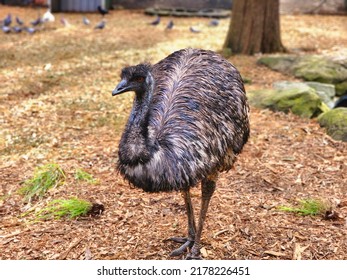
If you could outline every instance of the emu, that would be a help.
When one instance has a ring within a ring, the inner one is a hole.
[[[170,256],[178,256],[188,252],[185,259],[200,259],[200,240],[210,200],[216,188],[216,183],[219,173],[230,169],[247,141],[249,136],[249,109],[242,79],[238,71],[231,63],[212,51],[188,48],[176,51],[156,64],[152,65],[146,63],[123,68],[120,82],[112,92],[113,96],[134,90],[135,94],[132,110],[119,143],[118,158],[118,169],[125,179],[135,186],[147,192],[159,192],[180,191],[183,196],[187,212],[188,224],[188,238],[175,237],[170,239],[184,244],[172,252]],[[198,223],[196,226],[190,192],[190,188],[196,185],[201,181],[201,207]]]

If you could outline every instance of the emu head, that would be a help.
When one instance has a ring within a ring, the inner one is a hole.
[[[112,92],[113,96],[126,92],[130,91],[134,91],[138,94],[142,94],[152,87],[153,81],[151,70],[151,66],[148,64],[139,64],[139,65],[127,67],[123,68],[121,74],[121,81]]]

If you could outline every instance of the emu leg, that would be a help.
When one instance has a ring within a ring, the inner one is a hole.
[[[213,176],[203,180],[201,184],[202,191],[201,206],[198,227],[195,236],[194,244],[190,252],[187,256],[187,259],[201,259],[200,252],[200,241],[204,222],[206,218],[207,213],[210,200],[215,190],[216,185],[217,175],[213,175]]]
[[[182,191],[182,196],[183,196],[187,212],[188,222],[188,237],[186,238],[175,237],[171,238],[171,240],[179,243],[183,243],[184,244],[177,249],[171,252],[170,256],[177,256],[181,255],[186,252],[187,248],[191,248],[193,246],[195,238],[196,227],[195,223],[193,207],[192,204],[189,190],[187,191]]]

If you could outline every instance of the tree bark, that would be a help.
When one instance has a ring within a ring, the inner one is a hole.
[[[279,5],[279,0],[234,0],[233,2],[232,17],[224,46],[224,48],[230,48],[233,53],[238,53],[251,55],[255,53],[266,53],[283,52],[285,49],[282,44],[280,34]]]

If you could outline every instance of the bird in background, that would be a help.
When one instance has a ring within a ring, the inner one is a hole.
[[[68,21],[68,20],[63,17],[61,17],[60,22],[66,27],[70,27],[71,25]]]
[[[36,31],[37,30],[33,27],[26,27],[25,30],[30,34],[34,34]]]
[[[104,28],[106,25],[106,21],[104,20],[100,21],[94,28],[95,29],[104,29]]]
[[[11,29],[16,33],[20,33],[22,31],[22,27],[18,26],[15,26]]]
[[[10,26],[12,22],[12,15],[9,13],[3,21],[3,25],[6,26]]]
[[[191,32],[194,33],[199,33],[202,31],[198,29],[196,29],[196,28],[191,26],[190,29]]]
[[[87,17],[83,16],[83,20],[82,18],[84,24],[86,25],[90,25],[90,21]]]
[[[104,17],[107,13],[108,15],[108,10],[106,9],[104,9],[99,5],[97,8],[98,12]]]
[[[217,19],[213,19],[209,22],[208,26],[210,26],[214,27],[219,25],[219,20]]]
[[[186,238],[176,237],[170,239],[183,244],[170,255],[179,256],[188,252],[186,259],[200,259],[201,236],[210,201],[216,188],[217,180],[220,173],[230,170],[237,159],[248,139],[250,131],[249,120],[249,110],[244,85],[239,71],[227,60],[212,51],[187,48],[173,53],[154,65],[144,63],[123,68],[121,75],[121,80],[112,92],[113,97],[134,90],[135,95],[131,112],[120,141],[118,152],[118,172],[134,186],[150,193],[161,192],[180,191],[183,197],[187,215],[188,234]],[[190,189],[197,185],[201,181],[201,205],[199,219],[195,224],[193,201],[191,199]],[[218,213],[210,218],[218,219]]]
[[[42,23],[42,20],[40,15],[36,20],[31,21],[31,25],[33,26],[37,26]]]
[[[173,29],[174,25],[174,24],[173,20],[170,20],[167,25],[166,28],[166,30],[170,30]]]
[[[51,12],[49,8],[44,14],[42,17],[42,22],[53,22],[55,21],[55,17],[54,16]]]
[[[18,25],[22,26],[24,24],[23,20],[21,20],[17,15],[16,17],[16,21]]]
[[[3,25],[2,27],[2,31],[5,33],[10,33],[11,32],[11,28],[9,26]]]
[[[158,15],[155,20],[149,23],[150,25],[154,25],[154,26],[159,24],[161,19],[159,15]]]

